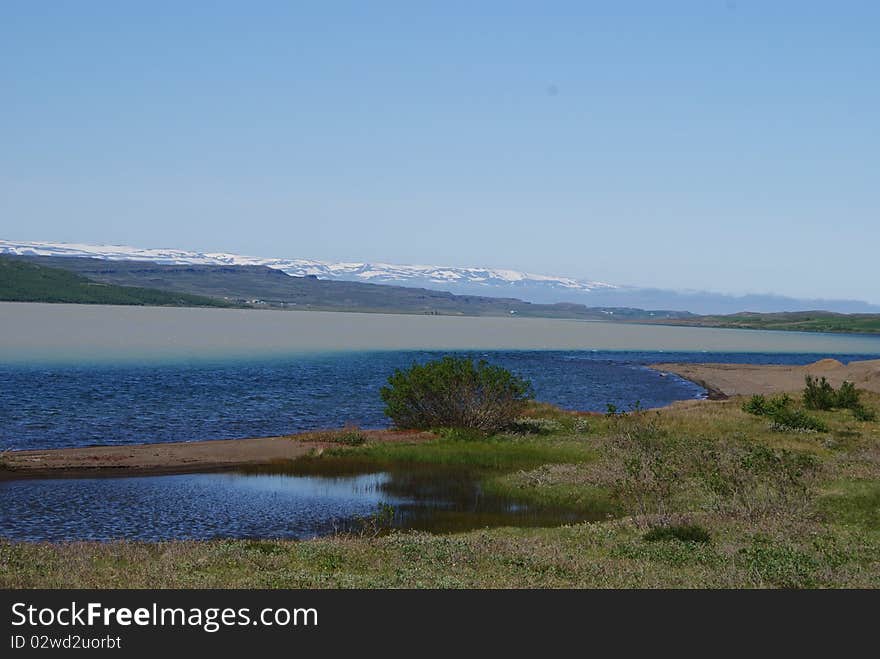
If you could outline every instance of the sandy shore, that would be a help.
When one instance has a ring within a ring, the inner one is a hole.
[[[146,475],[168,474],[213,471],[265,464],[297,458],[313,451],[340,445],[330,440],[333,432],[315,432],[284,436],[246,439],[215,440],[180,443],[162,443],[41,450],[11,451],[0,455],[0,479]],[[390,431],[359,431],[370,441],[417,441],[431,438],[430,433]]]
[[[803,389],[805,376],[826,377],[831,384],[837,387],[845,380],[851,381],[859,388],[880,393],[880,360],[855,361],[845,365],[835,359],[824,359],[804,366],[697,363],[661,363],[650,366],[657,370],[676,374],[700,385],[708,390],[710,399],[721,399],[736,395],[769,394],[785,391],[798,391]]]

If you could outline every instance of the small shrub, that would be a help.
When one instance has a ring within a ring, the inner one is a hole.
[[[788,409],[792,402],[791,397],[784,393],[772,397],[768,400],[764,395],[758,394],[752,396],[749,400],[744,403],[742,409],[746,412],[758,416],[771,416],[781,410]]]
[[[837,402],[837,395],[833,388],[824,376],[818,380],[809,375],[805,375],[805,381],[806,385],[803,394],[803,399],[804,405],[807,409],[816,410],[829,410],[835,407]]]
[[[827,425],[820,420],[807,414],[802,410],[793,410],[786,408],[779,408],[774,410],[768,415],[772,423],[771,424],[772,429],[782,431],[792,431],[825,432],[829,431]]]
[[[768,408],[768,403],[765,396],[760,394],[755,394],[743,404],[742,408],[744,412],[757,416],[763,416],[767,414]]]
[[[643,535],[643,539],[649,542],[668,540],[677,540],[682,542],[707,543],[711,540],[709,533],[702,526],[690,524],[688,525],[679,525],[655,527]]]
[[[531,384],[501,367],[491,365],[483,360],[476,363],[466,358],[445,357],[422,365],[416,364],[405,370],[399,369],[388,379],[388,385],[382,388],[381,396],[386,405],[385,412],[398,428],[426,429],[446,427],[470,429],[485,432],[497,432],[508,426],[524,411],[526,404],[533,396]]]
[[[817,381],[807,374],[806,379],[806,385],[803,396],[805,406],[809,409],[825,410],[838,409],[847,409],[852,411],[856,419],[862,421],[874,421],[876,417],[875,413],[861,404],[859,392],[851,381],[844,381],[836,392],[824,377]]]
[[[742,408],[745,412],[770,419],[772,429],[782,431],[810,431],[827,432],[827,426],[820,420],[810,416],[801,410],[791,410],[792,398],[786,394],[782,394],[774,396],[768,400],[765,396],[759,394],[753,396],[743,404]]]
[[[860,404],[859,395],[853,383],[848,381],[844,381],[836,394],[835,407],[843,409],[855,410]]]

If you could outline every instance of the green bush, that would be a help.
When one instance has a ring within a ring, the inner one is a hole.
[[[492,365],[483,360],[476,363],[466,358],[445,357],[425,364],[414,364],[408,369],[399,369],[388,379],[388,385],[381,389],[381,396],[386,405],[385,413],[398,428],[424,429],[446,427],[491,432],[497,432],[512,424],[522,413],[527,403],[533,396],[531,384],[501,367]]]
[[[876,413],[862,405],[859,394],[853,383],[845,380],[836,392],[823,376],[819,381],[807,375],[806,380],[806,385],[803,396],[805,406],[809,409],[823,410],[840,409],[847,409],[852,411],[856,419],[862,421],[876,421]]]
[[[743,404],[742,408],[744,412],[757,416],[764,416],[768,411],[766,396],[759,394],[755,394]]]
[[[758,416],[772,416],[780,411],[788,408],[792,402],[791,397],[784,393],[772,397],[768,400],[764,395],[757,394],[752,396],[749,400],[744,403],[742,409],[746,412]]]
[[[678,540],[682,542],[707,543],[711,540],[709,533],[702,526],[690,524],[686,525],[664,526],[653,528],[643,535],[643,539],[649,542],[668,540]]]
[[[793,410],[786,407],[773,410],[768,416],[771,420],[773,429],[785,431],[805,431],[828,432],[828,428],[826,424],[820,420],[807,414],[802,410]]]
[[[822,421],[808,415],[801,410],[791,410],[792,399],[786,394],[780,394],[768,399],[762,395],[755,395],[743,404],[742,409],[746,412],[758,416],[768,417],[774,429],[785,431],[810,431],[827,432],[828,428]]]
[[[809,375],[805,375],[805,381],[806,385],[803,394],[803,399],[804,405],[807,409],[816,410],[829,410],[835,407],[837,403],[837,395],[833,388],[824,376],[818,380]]]
[[[848,381],[844,381],[836,394],[835,407],[845,409],[855,410],[860,404],[859,395],[853,383]]]

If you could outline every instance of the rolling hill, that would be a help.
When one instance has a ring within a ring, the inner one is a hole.
[[[171,292],[141,287],[119,286],[95,281],[66,270],[13,259],[0,257],[0,301],[134,305],[169,306],[230,307],[231,303],[211,298],[179,292]]]

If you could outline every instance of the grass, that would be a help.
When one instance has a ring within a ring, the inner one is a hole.
[[[540,438],[501,435],[480,439],[469,439],[441,438],[433,441],[414,443],[378,443],[343,449],[332,448],[322,453],[321,460],[330,461],[336,458],[346,460],[354,458],[380,466],[396,463],[418,463],[463,466],[487,470],[505,471],[528,468],[550,463],[582,463],[595,458],[595,452],[588,443],[581,439],[565,436],[549,438]]]
[[[861,532],[872,533],[880,535],[880,481],[874,480],[866,481],[841,481],[831,484],[828,489],[828,493],[821,499],[820,506],[825,515],[836,524],[853,528]]]
[[[643,535],[643,539],[649,542],[676,540],[682,542],[708,543],[711,539],[710,534],[703,527],[693,524],[683,524],[679,525],[658,527],[653,528]]]
[[[880,314],[846,314],[823,311],[759,313],[741,313],[725,315],[710,315],[679,319],[657,321],[673,324],[731,328],[843,333],[880,333]]]
[[[742,411],[743,398],[681,403],[634,420],[589,416],[588,431],[574,429],[578,417],[544,407],[533,407],[528,416],[558,421],[551,432],[517,433],[467,440],[448,437],[426,442],[335,446],[302,462],[301,469],[325,460],[344,468],[348,461],[465,465],[482,471],[486,493],[516,493],[544,503],[607,510],[601,521],[549,528],[494,528],[447,534],[397,532],[376,536],[352,533],[306,541],[253,540],[150,543],[0,543],[0,587],[157,588],[388,588],[609,587],[806,588],[843,587],[880,588],[880,423],[855,419],[849,410],[816,411],[829,431],[808,433],[774,430],[768,420]],[[737,508],[735,497],[717,504],[722,489],[705,490],[700,457],[712,449],[735,468],[741,456],[807,456],[819,466],[803,488],[772,499],[773,479],[756,480],[762,505],[746,511]],[[618,486],[630,465],[616,450],[621,435],[676,467],[663,523],[649,516],[646,524],[619,495]],[[861,392],[864,404],[880,409],[880,395]],[[694,526],[704,530],[711,542],[699,542]]]

